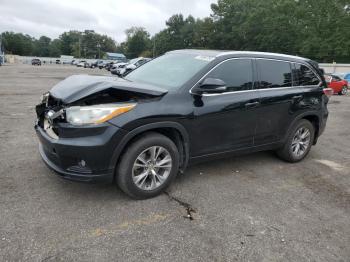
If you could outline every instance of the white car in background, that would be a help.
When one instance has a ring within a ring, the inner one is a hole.
[[[80,62],[75,65],[78,67],[84,67],[86,62],[85,60],[81,60],[83,61],[78,61]]]
[[[119,73],[121,69],[126,67],[129,64],[126,62],[119,62],[121,63],[117,63],[113,65],[110,69],[110,72],[115,75],[119,75]]]
[[[150,61],[152,59],[148,58],[138,57],[140,58],[136,58],[129,61],[129,63],[121,68],[118,69],[117,73],[119,76],[123,76],[127,74],[140,66]]]

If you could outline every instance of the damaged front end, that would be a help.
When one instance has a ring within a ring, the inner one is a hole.
[[[85,76],[71,76],[59,83],[48,92],[42,96],[41,103],[36,106],[37,120],[35,128],[40,141],[40,153],[45,163],[52,169],[64,177],[76,180],[87,181],[102,177],[108,177],[109,181],[113,176],[115,163],[111,159],[116,146],[125,135],[126,131],[110,123],[109,120],[132,110],[137,104],[146,100],[154,99],[166,93],[166,91],[139,84],[131,83],[121,79],[107,77]]]
[[[57,123],[57,121],[65,119],[64,118],[64,108],[61,102],[51,97],[49,93],[45,93],[42,97],[41,99],[41,103],[36,106],[37,122],[36,126],[37,125],[44,129],[50,137],[54,139],[58,139],[58,135],[59,131]]]

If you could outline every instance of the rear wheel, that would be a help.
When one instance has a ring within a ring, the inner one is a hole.
[[[122,157],[117,170],[117,181],[118,185],[125,193],[134,198],[139,199],[144,199],[156,196],[166,189],[177,175],[179,167],[179,153],[175,144],[167,137],[158,133],[151,132],[146,134],[128,147]]]
[[[315,129],[312,123],[306,119],[302,119],[293,127],[283,147],[277,151],[278,156],[282,159],[289,162],[297,162],[302,160],[308,154],[310,150],[312,145],[312,141],[314,140]]]
[[[342,89],[338,94],[341,95],[346,95],[348,91],[348,87],[347,86],[343,86]]]

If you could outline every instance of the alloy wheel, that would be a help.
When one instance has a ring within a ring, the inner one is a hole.
[[[167,179],[171,171],[172,167],[172,158],[168,150],[161,146],[152,146],[143,151],[136,159],[133,165],[132,171],[132,175],[133,181],[137,187],[143,190],[153,190],[161,186]]]
[[[292,153],[295,157],[299,158],[304,155],[307,151],[310,144],[310,142],[311,134],[309,129],[305,127],[300,127],[296,132],[293,138],[291,145],[291,149]]]
[[[345,85],[342,89],[342,92],[341,90],[342,95],[346,95],[348,91],[348,89]]]

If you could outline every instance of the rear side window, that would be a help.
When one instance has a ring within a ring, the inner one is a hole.
[[[252,59],[231,59],[233,60],[228,60],[219,65],[212,71],[206,76],[209,78],[215,78],[223,80],[226,84],[227,88],[227,92],[239,91],[252,89],[253,82],[252,63]]]
[[[260,83],[260,88],[269,88],[288,87],[292,86],[292,81],[291,64],[288,62],[271,60],[259,59],[257,61]]]
[[[313,71],[308,67],[304,65],[300,64],[295,64],[295,69],[297,81],[297,85],[300,86],[307,86],[318,85],[320,81],[319,79]]]

